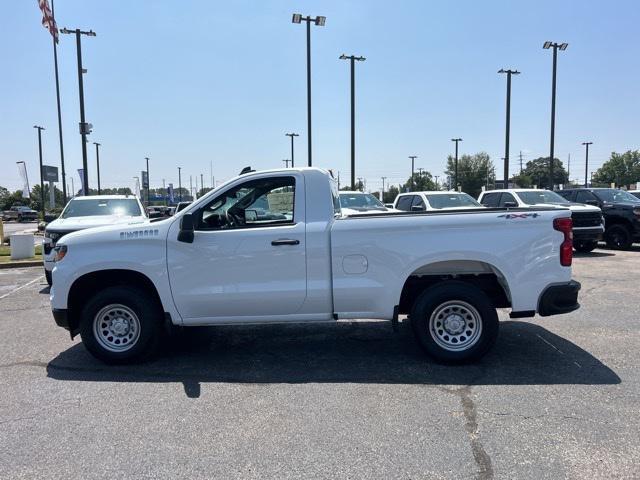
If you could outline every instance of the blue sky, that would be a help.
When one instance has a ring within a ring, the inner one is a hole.
[[[203,172],[208,186],[210,161],[216,181],[232,177],[248,164],[259,169],[280,167],[290,155],[287,132],[296,131],[296,165],[306,163],[306,83],[304,26],[291,24],[292,12],[327,16],[326,26],[312,28],[314,165],[338,170],[345,181],[349,175],[349,66],[338,58],[341,53],[363,55],[368,59],[357,65],[357,172],[371,189],[378,189],[384,175],[394,184],[405,180],[411,171],[408,155],[419,155],[415,165],[441,176],[454,137],[462,137],[461,153],[488,152],[497,165],[504,152],[505,77],[496,73],[500,68],[517,68],[523,74],[513,79],[512,102],[511,170],[516,169],[519,150],[529,159],[548,155],[551,78],[551,53],[541,48],[545,40],[570,43],[568,50],[559,53],[556,153],[564,162],[571,153],[571,178],[583,178],[584,164],[582,141],[591,140],[590,163],[596,169],[612,152],[640,148],[640,60],[639,44],[640,4],[635,1],[583,1],[559,2],[468,1],[448,2],[400,1],[192,1],[56,0],[58,27],[93,29],[98,36],[83,39],[87,120],[95,126],[89,141],[101,142],[101,177],[103,186],[132,186],[149,155],[152,186],[161,186],[163,178],[177,185],[177,166],[182,166],[183,184]],[[3,61],[0,79],[0,185],[13,189],[21,187],[15,161],[26,160],[31,183],[37,181],[37,140],[34,123],[47,127],[43,137],[45,164],[59,165],[52,45],[48,33],[41,25],[37,0],[3,1],[3,27],[0,33],[0,57]],[[75,41],[73,36],[61,36],[59,51],[66,163],[69,174],[81,166]],[[95,186],[95,151],[89,147],[90,185]]]

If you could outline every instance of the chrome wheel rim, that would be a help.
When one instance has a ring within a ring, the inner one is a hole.
[[[94,335],[99,344],[108,351],[115,352],[122,352],[130,350],[138,341],[140,334],[140,322],[135,312],[126,306],[119,304],[111,304],[102,308],[94,317],[93,326]]]
[[[441,304],[435,308],[429,319],[429,333],[438,346],[448,351],[461,351],[469,349],[478,342],[482,332],[482,318],[476,309],[471,305],[465,302],[458,300],[453,300]]]

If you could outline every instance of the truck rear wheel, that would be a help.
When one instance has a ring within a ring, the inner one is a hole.
[[[630,248],[633,242],[632,235],[628,227],[624,225],[619,224],[615,224],[606,230],[605,234],[605,238],[607,246],[611,248],[619,249],[623,249],[625,250]]]
[[[475,286],[459,281],[448,281],[427,289],[416,299],[410,315],[412,327],[419,343],[426,353],[438,361],[449,363],[463,363],[479,359],[494,345],[498,334],[499,326],[497,313],[486,294]]]
[[[144,360],[155,352],[159,344],[162,331],[161,324],[162,309],[147,291],[131,286],[113,286],[95,293],[86,303],[81,314],[80,334],[84,345],[91,354],[106,363],[113,364],[131,363]]]

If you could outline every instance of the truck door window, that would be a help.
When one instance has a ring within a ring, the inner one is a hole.
[[[504,207],[507,202],[516,203],[514,204],[518,205],[518,203],[512,194],[504,192],[501,195],[499,205],[497,206],[502,207]]]
[[[398,201],[396,208],[399,210],[406,211],[411,211],[411,206],[414,195],[407,195],[399,198]]]
[[[588,201],[597,201],[597,198],[590,192],[585,190],[581,190],[577,192],[576,198],[576,202],[579,203],[585,203]]]
[[[482,198],[481,204],[485,206],[490,208],[499,206],[498,205],[499,200],[500,196],[500,193],[486,193]]]
[[[413,198],[412,205],[411,203],[411,208],[412,210],[414,206],[417,206],[422,208],[422,210],[426,210],[426,206],[424,201],[423,200],[420,195],[415,195]]]
[[[221,194],[204,207],[197,212],[197,230],[221,230],[275,226],[290,224],[294,223],[295,177],[272,177],[247,181]]]

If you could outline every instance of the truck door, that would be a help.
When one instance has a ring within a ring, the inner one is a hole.
[[[238,182],[200,206],[186,209],[186,213],[191,213],[195,227],[193,243],[177,241],[180,218],[171,226],[167,247],[168,272],[174,302],[185,323],[206,323],[206,319],[214,320],[235,317],[272,316],[295,314],[304,302],[307,292],[305,235],[304,176],[296,173],[289,175],[253,177],[243,182]]]

